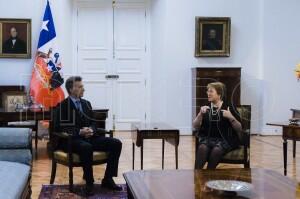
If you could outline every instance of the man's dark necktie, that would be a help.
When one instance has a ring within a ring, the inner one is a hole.
[[[83,113],[82,105],[80,101],[81,100],[78,100],[74,103],[76,103],[76,108],[78,112],[82,122],[84,120],[86,119],[85,116],[84,111]]]
[[[78,100],[76,102],[76,106],[77,110],[81,113],[83,113],[81,102]]]

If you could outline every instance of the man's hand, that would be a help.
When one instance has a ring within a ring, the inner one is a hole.
[[[82,136],[86,137],[84,138],[88,138],[92,136],[93,136],[93,130],[91,128],[87,127],[82,127],[84,128],[80,129],[79,135]]]

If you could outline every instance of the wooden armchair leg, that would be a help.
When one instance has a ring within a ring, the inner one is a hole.
[[[114,132],[115,131],[111,130],[109,132],[109,137],[112,138],[113,138],[113,134]]]
[[[69,188],[70,192],[73,192],[73,167],[69,167]]]
[[[250,161],[246,161],[245,163],[244,161],[244,168],[250,168]]]
[[[57,164],[53,159],[52,161],[52,166],[51,173],[50,184],[53,184],[55,179],[56,174],[56,170]]]
[[[197,151],[199,144],[199,138],[197,137],[195,137],[195,159],[197,155]]]
[[[296,140],[293,140],[293,158],[297,157],[296,156]]]

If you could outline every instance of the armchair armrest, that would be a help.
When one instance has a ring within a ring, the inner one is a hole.
[[[62,138],[66,139],[70,137],[71,137],[73,136],[65,132],[52,132],[52,134],[60,138]]]
[[[250,145],[250,131],[248,130],[242,130],[241,134],[242,132],[242,146],[243,144],[245,148],[248,148]]]
[[[243,138],[242,142],[244,154],[243,153],[244,159],[247,163],[245,167],[249,168],[250,154],[249,156],[250,152],[250,129],[246,129],[248,130],[242,130],[242,140]]]
[[[112,138],[113,136],[113,130],[111,130],[107,131],[107,130],[101,128],[97,128],[97,132],[95,132],[99,135],[105,135],[103,136],[107,135],[105,134],[110,135],[108,136]]]
[[[71,166],[73,163],[73,157],[72,144],[73,138],[72,134],[68,134],[67,132],[52,132],[52,135],[58,137],[60,139],[67,139],[67,146],[68,144],[67,148],[68,152],[67,150],[69,163]]]
[[[193,131],[193,136],[194,134],[195,138],[199,138],[201,133],[203,133],[203,129],[201,128],[194,128]]]
[[[192,131],[192,135],[194,135],[197,139],[199,132],[198,131],[200,130],[197,129],[193,129]]]

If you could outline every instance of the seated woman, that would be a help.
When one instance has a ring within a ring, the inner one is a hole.
[[[227,104],[223,102],[225,90],[225,85],[220,82],[215,82],[207,85],[207,92],[209,104],[208,106],[202,106],[198,114],[194,120],[193,123],[194,128],[199,129],[199,143],[196,155],[195,165],[195,169],[202,169],[207,161],[208,163],[207,168],[212,169],[216,168],[218,164],[224,155],[230,151],[238,147],[240,143],[240,139],[242,127],[241,128],[240,118],[236,110],[232,107],[227,106]]]

